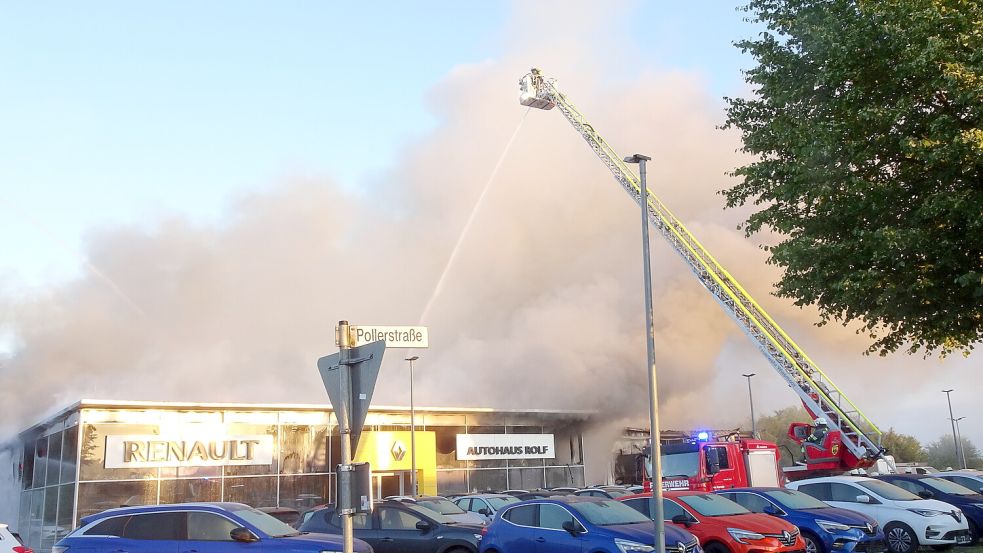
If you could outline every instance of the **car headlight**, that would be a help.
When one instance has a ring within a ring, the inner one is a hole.
[[[831,533],[849,530],[850,526],[843,524],[831,521],[825,520],[815,520],[816,524],[822,528],[825,532]]]
[[[747,543],[747,540],[758,540],[765,539],[763,535],[759,533],[747,530],[732,528],[728,528],[727,531],[733,539],[743,544]]]
[[[939,516],[947,514],[937,510],[924,509],[910,508],[908,511],[918,514],[925,517],[930,517]]]
[[[615,538],[614,543],[622,553],[649,553],[655,551],[654,547],[649,545],[629,540],[619,538]]]

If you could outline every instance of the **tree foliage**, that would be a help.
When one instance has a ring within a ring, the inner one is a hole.
[[[733,171],[743,182],[723,192],[729,208],[750,203],[759,207],[743,225],[749,235],[767,228],[779,234],[780,242],[769,247],[769,262],[784,268],[776,293],[819,308],[822,325],[830,321],[859,322],[872,341],[867,352],[890,353],[903,347],[910,353],[968,353],[983,336],[983,0],[751,0],[745,9],[768,29],[757,38],[736,43],[756,58],[757,66],[745,73],[756,94],[751,99],[728,99],[726,125],[741,130],[744,150],[755,160]]]
[[[896,462],[920,462],[925,461],[926,453],[919,441],[914,437],[909,435],[898,433],[892,428],[882,435],[881,440],[881,445],[887,449],[889,454],[894,456]]]
[[[790,439],[787,434],[790,424],[796,422],[811,422],[812,418],[801,405],[778,410],[770,415],[761,416],[755,421],[758,435],[760,439],[776,443],[779,447],[783,466],[790,466],[794,460],[801,458],[801,447]],[[789,458],[790,452],[795,458]]]
[[[962,468],[962,460],[956,455],[955,444],[952,434],[946,434],[926,447],[926,460],[928,464],[938,469],[943,470],[950,467],[956,469]],[[961,437],[960,444],[964,451],[967,464],[969,468],[983,468],[983,455],[969,439]]]

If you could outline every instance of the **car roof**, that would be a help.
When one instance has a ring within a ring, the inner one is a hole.
[[[793,483],[795,484],[828,482],[862,482],[875,480],[874,478],[863,476],[858,476],[843,475],[839,476],[832,476],[813,478],[798,480]]]
[[[880,479],[914,479],[918,480],[933,477],[937,477],[935,474],[898,473],[900,474],[887,474],[879,475],[873,478]]]
[[[472,498],[480,498],[484,499],[489,498],[512,498],[516,497],[510,494],[498,493],[482,493],[477,494],[469,494],[456,497],[455,499]]]
[[[224,511],[229,512],[234,511],[252,509],[247,505],[239,503],[225,502],[193,502],[191,503],[183,503],[160,505],[131,506],[115,508],[104,511],[81,518],[80,521],[85,523],[113,516],[117,516],[129,514],[138,514],[169,511],[181,511],[191,509],[201,509],[215,511]]]

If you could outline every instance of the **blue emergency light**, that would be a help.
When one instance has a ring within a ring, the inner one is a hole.
[[[708,441],[709,439],[709,433],[705,431],[702,431],[698,433],[697,438],[699,441]]]

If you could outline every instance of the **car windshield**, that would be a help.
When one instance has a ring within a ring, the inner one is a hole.
[[[662,454],[661,459],[662,471],[664,477],[680,476],[692,477],[698,474],[700,463],[699,451],[692,452],[683,452],[667,454]]]
[[[856,482],[862,487],[888,500],[901,501],[910,501],[923,499],[916,495],[892,484],[876,480],[864,480]]]
[[[573,502],[568,505],[585,517],[589,523],[602,526],[643,523],[652,524],[649,519],[634,509],[618,501],[607,499],[596,501]]]
[[[927,477],[918,481],[940,492],[955,495],[977,495],[978,492],[976,492],[971,489],[956,483],[943,479],[935,477]]]
[[[500,509],[506,505],[519,502],[520,500],[515,497],[509,496],[507,497],[495,497],[487,498],[486,500],[491,506],[496,511]]]
[[[418,500],[416,504],[438,513],[445,515],[456,515],[463,514],[466,512],[451,501],[444,499],[421,499],[423,500]]]
[[[700,494],[698,495],[682,495],[677,498],[685,503],[702,515],[711,517],[733,515],[747,514],[751,512],[742,506],[726,498],[719,495],[707,494]]]
[[[771,490],[763,493],[768,496],[791,509],[818,509],[831,508],[831,506],[802,492],[795,490],[781,489],[783,490]]]
[[[264,533],[272,537],[282,537],[298,535],[302,533],[268,514],[249,507],[233,511],[235,514]]]

